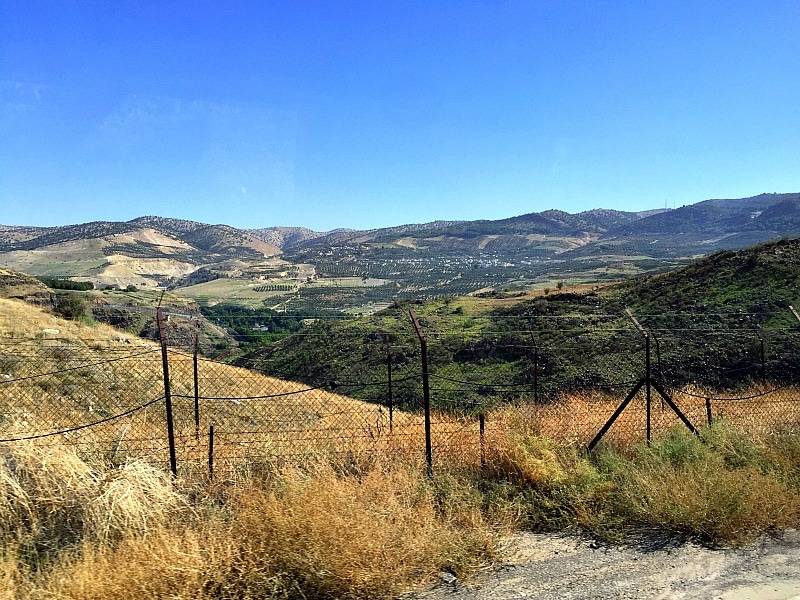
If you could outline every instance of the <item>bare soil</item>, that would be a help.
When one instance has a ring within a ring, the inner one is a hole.
[[[527,598],[542,599],[703,599],[736,600],[753,599],[776,600],[800,599],[800,531],[790,530],[777,537],[764,537],[744,548],[709,549],[695,544],[652,538],[617,546],[604,546],[589,539],[556,535],[523,533],[515,535],[509,544],[507,559],[492,570],[481,573],[468,582],[461,582],[442,572],[439,582],[431,587],[404,596],[404,600],[515,600]]]

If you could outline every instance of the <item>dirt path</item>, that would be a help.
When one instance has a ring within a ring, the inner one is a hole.
[[[790,530],[777,539],[765,538],[744,549],[711,550],[692,544],[659,544],[654,539],[638,546],[603,547],[581,538],[526,533],[515,536],[505,563],[465,584],[457,581],[446,583],[447,574],[442,574],[442,581],[432,588],[404,596],[404,600],[515,600],[531,598],[542,599],[662,599],[777,600],[800,599],[800,532]]]

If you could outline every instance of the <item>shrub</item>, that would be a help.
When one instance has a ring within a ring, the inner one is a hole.
[[[92,322],[92,317],[86,299],[79,294],[75,293],[58,294],[55,305],[55,312],[59,315],[67,319],[88,323]]]

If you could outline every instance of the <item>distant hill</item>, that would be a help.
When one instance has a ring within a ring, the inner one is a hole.
[[[125,222],[96,222],[52,228],[0,227],[0,265],[35,275],[46,276],[69,276],[91,281],[100,286],[114,286],[161,287],[180,279],[202,267],[215,266],[230,273],[250,264],[265,262],[281,253],[279,248],[244,231],[225,225],[211,225],[190,221],[147,216]]]
[[[247,230],[247,233],[257,238],[282,250],[286,250],[310,240],[328,235],[322,232],[316,232],[306,228],[298,227],[267,227],[269,228],[253,229]]]
[[[735,249],[780,238],[800,235],[800,193],[784,194],[764,194],[749,198],[725,200],[713,199],[656,214],[608,229],[591,243],[570,253],[570,257],[612,254],[643,254],[657,258],[704,255],[722,249]]]
[[[532,252],[567,259],[595,256],[645,256],[655,258],[668,258],[700,256],[721,249],[732,249],[789,236],[800,235],[800,193],[764,194],[750,198],[723,200],[713,199],[675,209],[657,209],[649,211],[635,212],[595,209],[575,214],[553,209],[499,220],[457,221],[442,221],[363,231],[343,231],[309,238],[292,245],[294,249],[353,244],[392,244],[400,247],[449,252],[456,251],[473,253],[503,251]]]
[[[40,276],[77,278],[101,286],[160,288],[195,285],[222,278],[237,279],[263,290],[296,292],[300,286],[313,286],[318,278],[352,277],[370,282],[372,289],[355,293],[308,288],[313,294],[299,294],[310,303],[325,296],[329,304],[354,308],[365,301],[380,304],[397,297],[455,295],[490,289],[526,289],[533,285],[548,285],[548,280],[606,281],[629,275],[674,267],[719,250],[736,249],[786,237],[800,236],[800,193],[768,194],[739,199],[713,199],[671,210],[664,209],[636,212],[596,209],[573,214],[553,209],[498,220],[438,221],[367,230],[339,229],[324,233],[298,227],[272,227],[243,230],[222,224],[212,225],[189,220],[146,216],[123,222],[100,221],[57,227],[0,226],[0,267]],[[251,295],[254,303],[268,299]],[[286,299],[269,299],[275,306]]]

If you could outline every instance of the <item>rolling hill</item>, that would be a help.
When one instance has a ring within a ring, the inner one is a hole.
[[[795,359],[800,323],[788,307],[800,304],[800,239],[785,239],[741,250],[722,251],[667,273],[641,277],[585,293],[556,291],[531,298],[529,294],[490,294],[483,297],[446,298],[427,302],[399,302],[366,320],[322,320],[301,333],[242,357],[238,363],[318,385],[325,382],[359,382],[356,394],[372,395],[371,382],[386,379],[385,339],[389,338],[395,353],[393,360],[398,380],[419,370],[419,344],[408,317],[409,306],[414,308],[428,337],[431,372],[436,379],[438,404],[510,401],[520,394],[529,393],[537,377],[541,392],[626,385],[640,377],[644,368],[644,337],[624,311],[629,308],[656,341],[652,352],[665,381],[673,385],[714,385],[717,389],[752,383],[760,378],[782,381],[800,379]],[[414,387],[399,386],[394,395],[398,402],[417,402],[421,392],[417,379]],[[534,348],[538,348],[538,364],[533,364]]]
[[[296,311],[372,311],[396,299],[425,298],[503,290],[543,289],[563,280],[574,283],[618,280],[635,274],[671,269],[719,250],[740,248],[772,240],[800,235],[800,193],[768,194],[739,199],[713,199],[678,208],[635,212],[596,209],[574,214],[554,209],[499,220],[439,221],[363,231],[346,229],[318,233],[304,228],[273,227],[241,230],[225,225],[210,225],[194,221],[147,216],[124,222],[96,222],[58,227],[0,226],[0,267],[40,276],[67,277],[93,282],[97,287],[168,289],[192,286],[223,278],[239,282],[231,287],[246,293],[248,304],[286,307],[288,301]]]
[[[247,265],[266,262],[282,252],[279,248],[245,232],[226,225],[210,225],[189,221],[149,216],[123,222],[97,222],[53,228],[0,227],[0,265],[39,276],[66,276],[95,283],[99,287],[109,286],[164,287],[202,267],[214,267],[233,272]]]
[[[800,193],[764,194],[749,198],[725,200],[708,200],[676,209],[661,209],[639,212],[627,212],[603,209],[595,209],[575,214],[552,210],[493,221],[444,221],[364,231],[344,231],[313,237],[289,246],[295,249],[348,244],[393,244],[411,248],[448,251],[455,249],[475,253],[503,248],[523,252],[543,250],[554,256],[566,253],[562,258],[607,255],[644,255],[657,258],[687,257],[707,254],[719,249],[737,248],[800,233]]]

